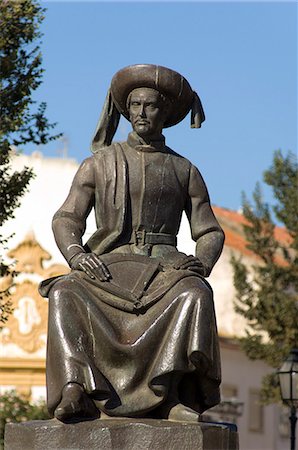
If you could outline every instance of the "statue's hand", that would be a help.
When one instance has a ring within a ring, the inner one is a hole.
[[[182,257],[174,266],[175,269],[180,270],[190,270],[202,276],[206,275],[205,274],[205,269],[199,258],[190,255],[188,256]]]
[[[85,272],[89,277],[93,279],[97,278],[101,281],[106,281],[110,279],[111,275],[108,269],[104,263],[100,259],[96,254],[92,253],[79,253],[72,258],[70,262],[70,267],[75,270],[80,270]]]

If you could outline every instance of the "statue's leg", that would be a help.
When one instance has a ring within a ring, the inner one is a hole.
[[[183,375],[180,373],[173,373],[171,378],[168,395],[164,403],[160,406],[153,412],[153,416],[157,418],[170,420],[177,421],[192,421],[196,422],[200,421],[200,413],[185,405],[180,401],[179,396],[178,387],[180,382]]]
[[[164,401],[153,413],[154,417],[159,418],[180,421],[200,421],[201,413],[207,408],[199,402],[204,399],[204,388],[206,384],[207,373],[210,366],[210,362],[206,356],[194,347],[192,352],[192,348],[188,348],[186,352],[190,358],[190,362],[193,366],[193,371],[186,372],[180,371],[174,371],[168,374],[168,392]],[[211,290],[202,280],[193,278],[183,281],[184,292],[179,291],[177,286],[178,295],[175,301],[179,301],[181,306],[186,304],[190,314],[184,315],[182,314],[175,319],[180,323],[180,329],[191,330],[191,337],[200,336],[200,340],[203,344],[204,349],[208,348],[208,343],[212,344],[214,333],[216,325],[213,321],[214,313],[213,296]],[[185,340],[185,345],[189,345],[189,341]],[[191,321],[196,316],[197,320]],[[192,329],[194,323],[196,327]]]
[[[47,396],[48,408],[51,415],[62,421],[84,420],[99,417],[99,412],[90,396],[86,392],[84,387],[93,382],[92,375],[94,371],[88,356],[92,354],[90,341],[91,339],[88,318],[88,301],[80,287],[76,284],[75,279],[69,278],[58,282],[54,285],[49,294],[49,318],[47,352]]]

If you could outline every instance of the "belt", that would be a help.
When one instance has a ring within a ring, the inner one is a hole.
[[[160,244],[176,246],[177,244],[177,239],[175,235],[168,234],[164,233],[159,233],[147,232],[144,230],[140,231],[133,231],[129,243],[134,243],[135,245],[139,245],[139,244],[143,245],[150,244],[154,245],[155,244]]]

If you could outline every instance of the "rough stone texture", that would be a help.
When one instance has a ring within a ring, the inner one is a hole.
[[[46,421],[34,421],[17,424],[7,424],[5,431],[5,450],[91,450],[95,449],[100,450],[194,450],[238,450],[238,434],[233,428],[223,424],[203,423],[172,422],[164,420],[142,419],[123,419],[97,420],[66,425],[54,419]]]

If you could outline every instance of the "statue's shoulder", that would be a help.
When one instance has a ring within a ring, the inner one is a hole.
[[[172,159],[175,165],[179,165],[178,166],[187,170],[191,170],[190,169],[193,164],[186,158],[180,154],[169,147],[166,147],[167,152],[172,156]]]
[[[89,156],[82,161],[79,167],[77,172],[77,176],[84,176],[93,171],[94,163],[94,158],[93,156]]]
[[[113,142],[111,145],[103,147],[95,153],[90,157],[94,161],[95,161],[108,158],[109,159],[115,157],[115,155],[120,152],[119,151],[124,143],[120,142]]]

